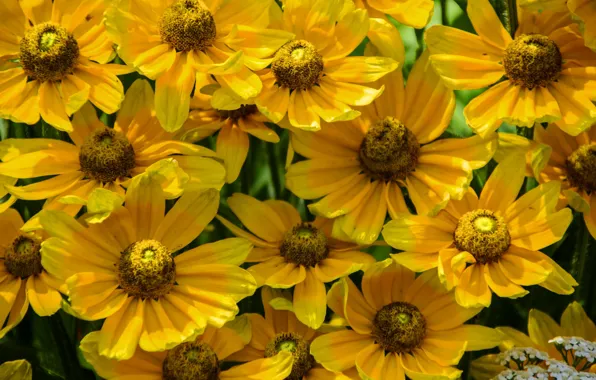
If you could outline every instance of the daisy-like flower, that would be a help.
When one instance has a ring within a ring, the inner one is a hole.
[[[276,12],[272,8],[279,9],[274,0],[166,0],[162,1],[144,0],[119,0],[112,2],[106,13],[106,26],[110,35],[118,46],[118,54],[128,64],[147,77],[156,80],[156,93],[155,98],[157,117],[165,130],[174,131],[182,127],[188,116],[192,89],[201,90],[195,86],[196,74],[214,75],[222,86],[246,100],[257,95],[263,87],[259,77],[250,70],[261,70],[269,65],[276,50],[293,37],[291,33],[266,28]]]
[[[131,375],[144,380],[188,380],[192,379],[209,380],[285,380],[292,370],[293,358],[290,353],[282,351],[277,355],[267,358],[260,358],[226,370],[221,370],[221,365],[234,353],[244,348],[246,344],[245,340],[234,329],[226,325],[218,329],[211,326],[207,327],[202,335],[192,341],[182,343],[166,351],[160,352],[149,352],[138,349],[131,359],[121,361],[107,358],[100,355],[101,334],[97,332],[89,333],[81,342],[80,347],[84,357],[94,368],[99,375],[107,380],[115,380],[127,378]]]
[[[276,52],[270,67],[259,72],[263,85],[263,89],[255,101],[260,111],[275,123],[280,123],[307,130],[317,130],[321,128],[320,119],[329,122],[355,119],[361,114],[349,106],[361,106],[369,104],[383,92],[383,87],[377,89],[360,85],[373,82],[396,69],[399,65],[393,59],[375,56],[364,57],[348,56],[363,40],[369,31],[370,21],[365,9],[355,9],[352,0],[285,0],[283,14],[284,28],[296,35],[295,39],[287,43]]]
[[[328,370],[351,373],[357,371],[362,378],[374,380],[394,379],[404,380],[406,375],[412,379],[428,379],[432,376],[458,379],[462,371],[455,368],[465,351],[487,349],[499,344],[502,336],[493,329],[477,325],[464,325],[464,322],[476,315],[481,309],[477,308],[463,308],[457,304],[452,291],[447,291],[440,283],[435,273],[427,272],[416,278],[413,272],[387,259],[370,267],[364,273],[361,292],[347,276],[333,285],[328,294],[329,305],[333,311],[342,316],[352,329],[328,333],[316,338],[311,345],[311,355]]]
[[[432,17],[434,9],[434,1],[430,0],[410,0],[393,2],[385,0],[355,0],[356,7],[367,9],[370,17],[381,18],[385,18],[385,15],[389,15],[402,24],[416,28],[424,28],[428,23]]]
[[[148,173],[134,178],[126,193],[125,206],[116,209],[104,222],[86,227],[61,211],[44,211],[40,217],[41,224],[50,236],[42,245],[42,264],[50,274],[65,282],[72,310],[80,318],[87,320],[105,319],[99,336],[98,351],[100,355],[119,360],[130,359],[138,346],[145,351],[162,351],[169,349],[202,333],[208,324],[218,327],[233,319],[238,312],[237,302],[255,292],[256,284],[251,274],[239,267],[253,247],[248,240],[235,238],[222,240],[176,254],[199,235],[216,214],[219,203],[219,192],[213,189],[184,193],[166,215],[165,198],[158,179]]]
[[[251,339],[244,349],[233,354],[230,359],[237,361],[245,361],[258,360],[264,358],[273,357],[284,351],[291,352],[294,358],[292,370],[287,379],[294,380],[349,380],[345,375],[329,371],[321,366],[310,353],[310,345],[313,339],[320,334],[299,321],[291,310],[275,310],[270,303],[281,301],[291,305],[291,295],[286,291],[274,290],[268,287],[263,287],[261,291],[264,312],[264,316],[257,314],[247,314]]]
[[[46,236],[41,230],[25,234],[20,228],[25,224],[16,209],[9,209],[0,215],[0,276],[0,335],[0,339],[23,319],[30,305],[39,316],[48,316],[53,314],[60,308],[62,297],[56,289],[60,286],[60,281],[47,272],[42,264],[40,249],[41,244]]]
[[[69,117],[83,106],[88,100],[103,111],[110,114],[116,112],[124,98],[123,86],[115,74],[127,73],[127,67],[107,64],[115,55],[102,22],[105,7],[102,1],[80,0],[64,1],[40,0],[36,1],[3,1],[0,5],[0,33],[3,37],[0,52],[0,102],[0,116],[21,123],[36,124],[40,117],[49,124],[61,130],[72,132],[73,127]]]
[[[300,197],[306,199],[322,199],[308,206],[312,213],[329,218],[335,218],[334,233],[346,235],[357,243],[370,244],[377,239],[388,212],[392,216],[408,210],[400,187],[405,187],[419,214],[434,213],[452,199],[462,199],[472,178],[473,170],[484,166],[491,158],[497,146],[496,134],[484,140],[477,136],[464,139],[436,139],[448,128],[455,105],[454,93],[445,86],[429,65],[427,52],[423,54],[412,68],[405,88],[401,71],[395,71],[379,81],[386,87],[385,92],[370,105],[364,108],[361,117],[350,122],[328,124],[317,133],[293,130],[291,141],[293,149],[307,159],[289,166],[286,176],[286,187]],[[386,22],[378,22],[369,35],[374,47],[385,55],[398,59],[404,55],[398,31]]]
[[[392,255],[395,261],[415,271],[422,271],[437,268],[442,283],[449,289],[455,288],[456,301],[464,307],[490,306],[492,296],[491,290],[500,297],[519,298],[529,293],[522,286],[539,285],[558,294],[571,294],[578,283],[554,261],[539,251],[561,239],[572,220],[572,211],[566,208],[556,212],[560,183],[555,181],[537,187],[516,200],[524,179],[525,168],[515,155],[498,165],[485,184],[479,199],[471,187],[462,200],[452,201],[435,217],[420,215],[400,214],[383,228],[383,236],[388,244],[405,252]]]
[[[530,347],[547,353],[549,357],[559,360],[564,359],[560,352],[549,341],[559,336],[571,336],[580,337],[589,341],[596,341],[596,325],[587,315],[581,305],[577,302],[571,302],[562,314],[560,325],[548,315],[536,309],[530,310],[528,320],[528,335],[510,327],[496,327],[502,333],[504,338],[499,347],[503,352],[516,347]],[[506,367],[502,365],[498,354],[489,354],[472,361],[470,375],[477,380],[490,380]],[[596,372],[596,366],[592,366],[591,372]]]
[[[586,46],[590,47],[592,50],[596,51],[596,26],[593,21],[596,20],[596,6],[593,1],[587,0],[520,0],[518,5],[534,10],[541,11],[566,12],[570,12],[574,20],[578,23],[584,39]]]
[[[269,119],[259,112],[257,106],[249,102],[239,99],[230,107],[223,109],[214,108],[209,103],[212,96],[207,96],[205,100],[200,104],[191,101],[191,109],[194,105],[199,105],[198,109],[191,111],[188,119],[176,135],[183,141],[193,143],[218,132],[216,150],[218,157],[223,160],[226,171],[226,183],[232,183],[237,179],[245,161],[249,150],[249,134],[267,142],[276,143],[280,140],[278,135],[264,124]]]
[[[190,177],[185,189],[193,191],[209,188],[219,189],[224,185],[225,170],[222,164],[211,158],[216,154],[208,149],[188,143],[177,141],[173,135],[164,131],[156,120],[153,102],[153,91],[146,80],[137,80],[129,89],[122,108],[118,114],[114,128],[107,128],[97,117],[96,112],[89,103],[74,115],[73,123],[77,127],[69,135],[73,143],[50,139],[7,139],[0,143],[0,174],[15,178],[34,178],[45,176],[53,177],[25,186],[4,186],[10,193],[21,199],[29,200],[46,199],[45,209],[61,209],[74,216],[80,209],[80,205],[66,205],[60,202],[60,198],[67,195],[74,195],[84,199],[96,188],[103,187],[124,196],[124,185],[132,177],[143,172],[151,165],[164,158],[175,157],[177,163]],[[177,197],[181,194],[170,194],[169,198]]]
[[[512,154],[519,153],[525,154],[529,171],[535,176],[540,183],[547,183],[551,181],[561,181],[561,196],[558,207],[564,207],[568,204],[577,211],[583,213],[585,223],[591,235],[596,239],[596,175],[596,125],[574,137],[566,134],[555,124],[550,124],[546,129],[538,124],[535,128],[534,141],[530,141],[520,136],[513,137],[503,133],[499,134],[500,145],[508,147],[506,151],[501,151],[501,146],[495,158],[500,159],[504,153]],[[533,157],[541,157],[539,167],[532,162]],[[540,152],[546,148],[544,153]]]
[[[477,89],[491,86],[488,90],[471,101],[464,109],[464,115],[468,124],[482,137],[498,128],[503,121],[519,126],[532,127],[534,123],[556,121],[566,133],[576,135],[588,128],[596,121],[596,106],[590,101],[596,98],[596,54],[586,47],[577,27],[573,23],[568,13],[554,13],[550,11],[534,13],[521,9],[518,14],[519,25],[513,40],[506,31],[488,0],[469,0],[467,12],[478,35],[473,34],[447,26],[434,26],[428,29],[425,36],[433,66],[448,86],[457,89]]]
[[[244,226],[255,235],[248,233],[220,216],[216,217],[236,236],[245,238],[251,241],[255,247],[247,257],[246,262],[259,262],[248,269],[255,278],[259,286],[266,285],[275,288],[290,288],[294,286],[293,308],[299,321],[312,328],[318,329],[324,321],[327,308],[325,284],[352,273],[375,261],[371,255],[359,251],[361,246],[337,240],[330,236],[331,224],[329,220],[320,218],[311,223],[302,220],[297,210],[287,202],[275,200],[259,201],[252,197],[236,192],[227,201],[228,205]]]

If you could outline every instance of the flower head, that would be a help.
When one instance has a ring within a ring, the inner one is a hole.
[[[363,114],[353,121],[328,124],[319,132],[313,133],[292,129],[291,148],[307,159],[289,166],[286,176],[286,186],[299,197],[307,199],[321,199],[309,206],[309,210],[316,215],[335,219],[334,233],[362,244],[371,244],[377,239],[388,213],[392,216],[408,210],[401,188],[406,188],[418,214],[434,214],[451,199],[462,199],[472,178],[472,171],[485,165],[496,149],[496,134],[483,140],[479,136],[462,139],[437,139],[448,128],[455,105],[454,93],[445,86],[429,64],[427,52],[422,54],[410,73],[405,87],[401,71],[395,71],[378,81],[386,90],[373,103],[363,108]],[[369,35],[372,42],[371,51],[375,49],[398,60],[404,55],[400,36],[395,28],[382,20],[376,20]]]
[[[478,35],[471,34],[448,26],[434,26],[428,29],[425,38],[431,55],[430,62],[448,86],[455,89],[476,89],[491,86],[488,90],[471,101],[464,109],[465,120],[479,135],[484,136],[497,129],[503,121],[520,126],[531,127],[536,123],[556,121],[565,132],[575,136],[590,127],[596,120],[596,108],[590,100],[596,99],[596,93],[587,85],[596,78],[592,70],[596,60],[596,54],[584,46],[583,38],[567,13],[555,13],[551,11],[536,13],[520,9],[518,19],[519,25],[512,39],[499,20],[488,0],[470,0],[468,4],[467,12]]]
[[[362,9],[356,9],[352,1],[342,0],[286,0],[284,4],[284,29],[295,34],[296,38],[288,42],[275,53],[270,68],[258,72],[263,84],[262,93],[254,100],[260,111],[275,123],[311,131],[321,129],[321,118],[326,122],[335,122],[356,119],[361,113],[350,107],[368,105],[383,92],[383,88],[376,89],[360,85],[373,82],[396,69],[398,65],[393,59],[376,56],[362,57],[348,56],[366,36],[369,30],[370,21],[366,11]]]
[[[374,257],[360,251],[361,246],[340,241],[331,237],[332,224],[327,219],[319,218],[312,222],[306,222],[302,220],[297,210],[287,202],[271,200],[261,202],[247,195],[236,193],[227,200],[229,206],[247,229],[255,234],[253,236],[218,215],[219,220],[237,236],[249,239],[255,246],[245,261],[259,263],[247,269],[255,276],[258,284],[283,289],[295,286],[293,301],[293,308],[299,321],[312,328],[317,329],[322,325],[325,318],[327,303],[325,296],[325,284],[362,269],[367,264],[374,262]]]
[[[5,68],[0,74],[0,116],[21,123],[36,124],[40,117],[49,124],[63,131],[72,132],[73,126],[70,117],[84,105],[88,100],[101,110],[109,114],[116,112],[124,98],[123,86],[116,75],[127,73],[127,67],[107,64],[115,55],[102,21],[105,5],[100,1],[92,2],[76,0],[65,3],[56,3],[51,0],[42,0],[34,2],[20,2],[16,5],[0,4],[0,19],[3,25],[4,42],[0,62],[0,66]]]
[[[347,276],[333,285],[328,294],[329,305],[331,309],[345,319],[352,329],[333,332],[317,337],[311,345],[311,352],[315,359],[329,370],[351,373],[356,371],[361,377],[375,380],[404,378],[405,374],[414,379],[432,375],[453,379],[459,378],[461,372],[455,368],[464,352],[489,348],[498,345],[502,337],[496,330],[481,326],[462,324],[479,312],[478,308],[463,308],[457,304],[452,291],[445,290],[434,273],[428,271],[415,279],[413,272],[387,259],[370,266],[364,273],[361,292]]]
[[[402,214],[384,226],[383,235],[390,246],[406,251],[391,256],[399,263],[419,272],[437,267],[442,283],[449,289],[455,288],[456,300],[464,307],[490,306],[493,291],[500,297],[519,298],[529,293],[521,286],[538,285],[559,294],[571,294],[578,283],[554,261],[539,251],[561,239],[572,219],[571,210],[567,209],[556,211],[560,182],[551,182],[537,187],[516,200],[524,179],[525,167],[519,164],[519,157],[514,155],[499,164],[487,181],[479,198],[470,188],[462,200],[453,200],[435,217],[419,215]]]
[[[164,194],[156,174],[146,173],[134,178],[126,193],[125,204],[115,209],[110,216],[101,223],[90,224],[86,227],[65,213],[57,211],[44,211],[40,218],[41,224],[51,237],[42,245],[42,265],[54,276],[67,285],[71,308],[76,316],[89,320],[106,319],[99,335],[98,349],[101,355],[118,360],[130,359],[138,346],[145,351],[163,351],[203,333],[207,325],[221,327],[238,313],[236,302],[254,293],[257,284],[248,272],[238,267],[245,259],[252,247],[249,241],[235,238],[202,245],[196,248],[177,254],[199,235],[216,214],[219,203],[219,192],[213,189],[184,193],[166,215]]]
[[[0,291],[3,295],[2,302],[2,312],[0,320],[0,338],[17,325],[24,317],[30,305],[38,316],[50,316],[59,310],[62,298],[57,289],[61,285],[59,280],[54,276],[46,271],[42,263],[42,256],[40,252],[40,247],[46,236],[42,231],[26,232],[21,230],[24,224],[20,214],[14,209],[9,209],[0,214],[0,229],[2,233],[0,237]]]

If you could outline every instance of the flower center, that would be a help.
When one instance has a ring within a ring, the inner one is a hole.
[[[67,31],[64,27],[49,22],[37,25],[31,28],[25,35],[20,43],[20,60],[25,72],[31,79],[43,82],[48,81],[58,81],[68,74],[72,73],[79,56],[79,47],[77,42],[73,35]]]
[[[544,87],[557,79],[561,71],[562,65],[562,57],[558,46],[546,36],[538,34],[528,34],[517,37],[507,46],[503,60],[503,64],[506,74],[510,81],[525,88],[532,89],[538,87]]]
[[[589,194],[596,192],[596,143],[592,143],[590,144],[582,145],[568,157],[566,161],[567,177],[572,186],[577,187]]]
[[[309,223],[300,223],[286,233],[282,242],[280,249],[281,256],[289,262],[304,266],[313,267],[328,256],[329,251],[327,238],[324,233]]]
[[[273,339],[269,341],[265,348],[265,356],[266,358],[274,356],[281,351],[291,352],[294,357],[294,361],[291,374],[285,379],[292,380],[301,380],[315,364],[316,362],[314,358],[310,353],[310,343],[305,340],[299,335],[295,333],[285,332],[276,335]]]
[[[247,105],[241,105],[240,109],[232,110],[216,110],[222,119],[231,119],[235,121],[242,119],[258,112],[257,106],[253,104]]]
[[[25,278],[33,275],[37,275],[41,273],[43,268],[41,262],[40,243],[26,236],[19,235],[6,250],[4,258],[4,265],[9,273],[16,277]]]
[[[271,69],[277,81],[278,85],[294,90],[307,90],[314,86],[318,81],[324,68],[323,59],[312,44],[304,40],[296,40],[287,43],[278,50],[275,55],[271,65]]]
[[[130,296],[142,298],[158,298],[168,293],[174,285],[176,274],[176,266],[173,257],[167,248],[157,241],[153,240],[142,240],[132,244],[122,252],[118,266],[118,276],[120,287],[127,292]]]
[[[506,224],[503,218],[494,214],[492,211],[480,209],[468,212],[459,219],[454,235],[455,245],[461,251],[466,251],[473,255],[477,262],[484,264],[497,261],[508,248],[510,244],[511,238]]]
[[[79,153],[79,158],[81,169],[87,177],[91,178],[104,183],[112,182],[121,177],[129,176],[131,170],[136,167],[134,149],[126,137],[112,129],[108,128],[103,128],[95,131],[87,137]]]
[[[375,123],[368,131],[360,147],[359,158],[362,170],[374,179],[386,181],[390,181],[405,180],[408,174],[415,170],[420,151],[420,146],[414,134],[396,119],[392,117],[388,117]]]
[[[217,380],[219,373],[219,363],[217,355],[208,344],[201,342],[188,342],[183,343],[168,351],[167,355],[163,363],[163,380]]]
[[[398,353],[409,352],[420,346],[426,334],[426,321],[424,317],[417,307],[407,302],[394,302],[381,308],[377,313],[373,321],[373,328],[372,335],[377,343],[382,346],[385,351]]]
[[[214,19],[207,6],[201,0],[178,0],[166,9],[163,14],[159,25],[162,42],[169,44],[178,51],[204,50],[212,45],[216,37],[216,25]]]

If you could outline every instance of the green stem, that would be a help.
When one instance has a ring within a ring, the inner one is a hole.
[[[416,58],[420,57],[424,49],[424,29],[414,29],[418,44],[418,46],[416,52]]]
[[[80,366],[75,348],[71,343],[59,312],[49,317],[53,339],[57,346],[62,363],[64,374],[67,379],[83,379],[82,375],[80,372]]]
[[[283,190],[283,185],[282,180],[279,169],[279,159],[276,148],[276,145],[272,143],[266,143],[268,152],[269,166],[271,174],[272,181],[275,190],[275,194],[274,198],[279,199]]]
[[[575,297],[578,301],[582,299],[586,290],[587,292],[589,287],[584,281],[586,271],[592,271],[587,266],[588,247],[590,238],[590,234],[582,220],[583,218],[581,213],[576,213],[576,221],[575,225],[577,228],[575,244],[571,265],[571,273],[575,279],[575,280],[583,287],[575,292]]]
[[[447,20],[447,19],[446,0],[441,0],[440,5],[441,3],[441,21],[442,25],[448,25]]]
[[[518,26],[518,18],[517,13],[516,0],[507,0],[507,12],[509,27],[509,31],[512,37],[514,37],[516,31]]]

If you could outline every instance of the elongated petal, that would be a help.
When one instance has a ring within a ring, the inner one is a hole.
[[[177,53],[176,59],[170,68],[156,80],[155,108],[157,117],[164,129],[169,132],[173,132],[181,128],[188,117],[189,112],[190,96],[195,80],[194,72],[187,60],[187,55],[183,53]]]

